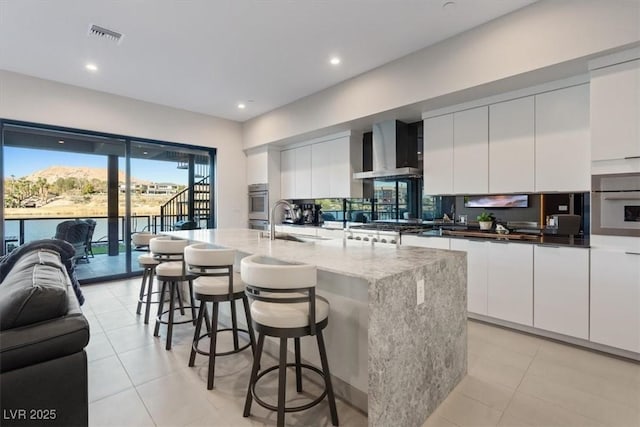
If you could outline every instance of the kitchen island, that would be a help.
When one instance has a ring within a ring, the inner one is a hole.
[[[249,254],[260,254],[285,262],[315,264],[319,270],[317,292],[330,302],[331,310],[326,335],[328,357],[336,391],[339,396],[368,413],[369,426],[420,426],[466,374],[467,359],[466,338],[466,256],[464,252],[448,251],[343,240],[317,240],[310,242],[271,240],[258,230],[224,229],[179,231],[167,233],[174,236],[238,250],[238,259]],[[302,358],[319,365],[316,346],[311,339],[302,345]]]

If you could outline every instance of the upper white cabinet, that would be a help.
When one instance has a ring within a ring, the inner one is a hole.
[[[493,104],[489,106],[489,192],[496,193],[534,192],[534,167],[535,149],[534,126],[534,97],[531,96]]]
[[[294,198],[296,189],[295,188],[295,152],[294,148],[289,150],[285,150],[281,152],[281,188],[280,197],[287,199]]]
[[[362,166],[362,143],[359,135],[348,132],[344,132],[338,135],[312,141],[305,145],[283,150],[281,154],[281,199],[337,198],[362,197],[362,184],[352,178],[354,172],[360,171]]]
[[[453,114],[447,114],[439,117],[429,118],[424,120],[423,134],[423,158],[424,188],[423,193],[427,195],[453,194],[453,174],[454,162],[453,158],[454,136],[454,123]]]
[[[589,339],[589,249],[579,248],[536,246],[534,250],[534,327],[566,335],[585,339]]]
[[[589,84],[584,84],[535,95],[535,192],[556,191],[589,191],[591,171],[589,117]]]
[[[592,161],[636,158],[640,158],[640,60],[634,60],[598,69],[592,70],[590,87],[591,95],[591,157]]]
[[[361,197],[362,191],[362,183],[352,179],[353,173],[361,169],[362,153],[358,149],[361,145],[355,136],[344,136],[344,137],[316,143],[311,146],[311,197],[316,198],[338,198]]]
[[[281,198],[292,199],[311,198],[311,146],[304,146],[297,148],[281,151]]]
[[[488,245],[488,283],[487,314],[493,317],[533,327],[533,245],[517,243],[505,243],[490,241]]]
[[[590,341],[636,352],[640,352],[640,252],[594,248],[591,252],[591,258]]]
[[[488,107],[484,106],[454,113],[453,117],[453,193],[458,194],[486,194],[489,190],[488,180],[489,172],[489,138]]]

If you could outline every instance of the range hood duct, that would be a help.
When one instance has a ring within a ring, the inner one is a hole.
[[[409,138],[409,126],[405,123],[393,120],[377,123],[373,125],[371,154],[372,158],[372,170],[353,174],[353,179],[369,180],[367,179],[388,180],[407,178],[418,178],[422,176],[422,170],[418,161],[417,146],[417,138]]]

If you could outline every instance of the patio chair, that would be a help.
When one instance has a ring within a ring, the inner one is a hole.
[[[85,248],[85,255],[88,263],[89,253],[93,259],[94,255],[92,249],[92,240],[93,236],[97,223],[94,219],[85,219],[84,222],[86,222],[89,226],[89,227]]]
[[[74,247],[75,253],[73,259],[76,261],[80,259],[87,259],[88,263],[87,252],[87,240],[90,226],[87,222],[79,220],[68,220],[57,224],[55,238],[69,242]]]

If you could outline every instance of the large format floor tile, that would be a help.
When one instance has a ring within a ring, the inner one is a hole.
[[[150,325],[143,325],[143,316],[135,315],[140,281],[136,279],[111,282],[84,288],[87,303],[83,308],[91,327],[91,340],[88,347],[90,418],[90,426],[205,426],[242,427],[275,426],[276,414],[253,403],[250,417],[244,418],[242,414],[252,357],[248,350],[235,355],[216,358],[215,389],[207,390],[207,357],[198,354],[194,367],[187,367],[194,329],[190,323],[174,327],[172,350],[165,351],[166,325],[160,327],[160,337],[152,336],[157,305],[152,306]],[[468,324],[468,374],[425,423],[424,427],[498,426],[533,426],[542,427],[581,426],[640,427],[640,364],[470,320]],[[286,426],[331,426],[327,403],[323,403],[309,410],[286,415]],[[337,405],[341,426],[358,427],[367,425],[367,416],[338,399]],[[305,381],[305,393],[298,395],[295,390],[293,370],[287,376],[287,397],[289,404],[299,404],[319,389],[315,384]],[[276,391],[276,376],[272,373],[264,378],[256,390],[273,404]],[[230,334],[224,333],[219,336],[220,349],[231,348]],[[270,355],[263,355],[263,368],[276,361]],[[208,347],[208,340],[203,339],[201,349]]]

